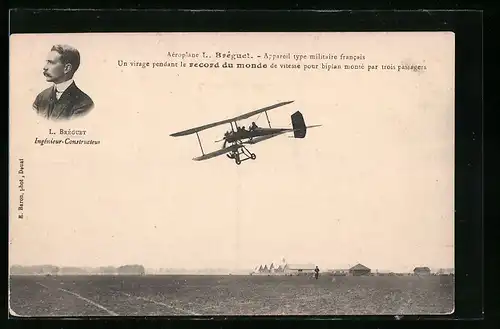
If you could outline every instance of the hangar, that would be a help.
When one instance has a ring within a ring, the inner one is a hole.
[[[358,264],[349,269],[349,274],[355,276],[370,275],[371,271],[372,270],[362,264]]]

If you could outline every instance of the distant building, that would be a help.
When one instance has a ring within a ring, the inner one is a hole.
[[[413,272],[416,275],[430,275],[431,273],[431,271],[429,267],[416,267]]]
[[[117,270],[118,274],[121,275],[145,275],[145,268],[141,265],[123,265],[125,266],[120,266]]]
[[[372,270],[362,264],[358,264],[349,269],[349,274],[355,276],[370,275],[371,271]]]
[[[437,275],[454,275],[454,268],[442,268],[437,271]]]
[[[258,266],[252,273],[253,274],[266,274],[268,275],[274,272],[273,268],[273,264],[272,263],[270,267],[268,267],[267,263],[266,265],[263,266],[263,265]]]
[[[286,264],[284,268],[284,273],[289,275],[293,275],[310,274],[314,273],[314,268],[315,270],[316,265],[312,264]]]

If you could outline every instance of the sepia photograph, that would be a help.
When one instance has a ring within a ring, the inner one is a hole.
[[[455,162],[455,34],[447,32],[159,33],[118,33],[14,34],[10,36],[9,290],[9,313],[16,317],[157,316],[434,315],[453,314],[455,306],[454,166]]]
[[[94,107],[94,103],[88,95],[78,88],[74,80],[75,74],[79,68],[81,59],[79,51],[70,45],[61,44],[52,46],[46,60],[45,66],[43,66],[43,75],[47,82],[52,85],[37,95],[33,104],[33,108],[37,114],[47,119],[54,120],[68,120],[88,114]]]

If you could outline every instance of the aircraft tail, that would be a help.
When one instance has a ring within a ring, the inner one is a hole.
[[[293,125],[294,133],[294,137],[297,138],[304,138],[306,135],[306,131],[307,129],[303,116],[300,111],[297,111],[291,115],[292,127]]]

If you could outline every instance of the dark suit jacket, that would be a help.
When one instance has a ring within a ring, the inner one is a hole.
[[[71,119],[75,117],[84,115],[93,109],[94,104],[91,98],[77,87],[74,81],[57,100],[54,86],[49,87],[40,93],[36,98],[33,104],[33,107],[39,115],[43,116],[48,119],[57,120]]]

